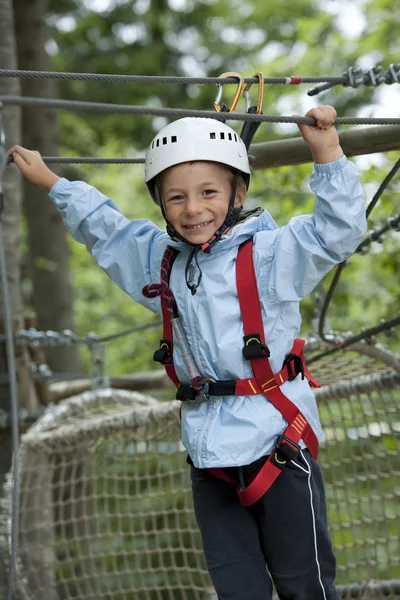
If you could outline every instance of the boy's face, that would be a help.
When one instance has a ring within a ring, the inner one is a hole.
[[[202,161],[196,161],[179,164],[166,170],[161,176],[161,192],[167,219],[174,229],[187,240],[196,245],[206,243],[222,225],[226,217],[232,188],[232,174],[228,168],[217,163]],[[238,208],[243,205],[246,192],[245,184],[239,179],[234,207]]]

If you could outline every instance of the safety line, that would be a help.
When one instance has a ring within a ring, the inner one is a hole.
[[[363,254],[368,250],[368,246],[373,242],[383,243],[384,234],[391,230],[400,231],[400,215],[396,215],[388,218],[387,223],[378,229],[371,229],[367,234],[368,237],[363,240],[358,247],[355,252]]]
[[[359,67],[351,66],[340,76],[299,76],[267,77],[263,78],[265,84],[275,84],[294,85],[314,83],[320,84],[308,92],[308,95],[313,96],[336,85],[340,85],[356,88],[362,85],[376,87],[382,84],[400,83],[400,64],[391,63],[386,71],[382,65],[377,64],[365,70]],[[237,84],[237,77],[194,77],[172,76],[152,76],[109,74],[81,73],[19,70],[0,69],[0,77],[17,77],[23,79],[47,79],[113,82],[124,82],[154,84],[159,83],[188,85],[193,84]],[[257,76],[242,78],[247,85],[259,82]]]
[[[42,157],[42,160],[47,164],[145,164],[145,158],[117,158],[95,157]]]
[[[338,264],[329,288],[325,296],[319,319],[318,330],[318,334],[323,342],[324,341],[329,342],[325,335],[324,329],[325,321],[329,306],[337,286],[342,272],[347,262],[346,260],[339,264]],[[368,219],[372,211],[378,202],[385,190],[400,168],[400,160],[399,158],[384,179],[368,206],[366,210],[366,218]],[[359,245],[362,246],[363,242]]]
[[[91,346],[111,341],[118,338],[134,333],[161,326],[163,321],[159,320],[152,323],[148,323],[127,329],[111,334],[99,336],[94,332],[89,333],[86,337],[81,337],[69,330],[64,330],[60,332],[52,331],[41,331],[34,328],[18,330],[15,334],[15,343],[18,345],[23,345],[35,347],[40,346],[64,346],[74,344],[84,344]],[[0,333],[0,342],[5,338]]]
[[[124,82],[154,84],[164,83],[169,84],[181,84],[185,85],[196,84],[237,84],[237,78],[233,77],[190,77],[168,76],[151,76],[108,74],[81,73],[21,70],[0,69],[0,77],[15,77],[23,79],[47,79],[70,80],[81,80],[111,82]],[[269,84],[288,84],[297,85],[301,83],[320,83],[329,82],[335,84],[343,84],[348,81],[348,77],[344,75],[335,77],[326,76],[310,77],[291,76],[287,77],[264,77],[264,83]],[[258,82],[258,77],[246,77],[243,82],[252,84]]]
[[[400,314],[391,320],[382,320],[380,324],[371,328],[362,330],[361,333],[344,339],[344,341],[340,343],[334,342],[335,347],[331,349],[314,356],[307,358],[307,364],[309,364],[327,356],[337,352],[359,341],[365,340],[373,336],[391,329],[400,325]],[[325,341],[332,343],[329,339]]]
[[[211,118],[219,121],[234,120],[241,121],[279,123],[288,123],[314,125],[316,121],[313,117],[268,115],[248,113],[234,113],[172,108],[137,106],[118,104],[63,100],[31,97],[7,96],[0,96],[0,101],[5,107],[10,105],[25,106],[37,106],[49,108],[93,112],[135,114],[151,116],[181,117],[190,117]],[[400,125],[400,118],[370,118],[338,117],[334,123],[340,125]]]

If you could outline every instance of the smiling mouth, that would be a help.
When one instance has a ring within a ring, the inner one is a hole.
[[[212,220],[196,225],[184,225],[183,227],[184,229],[193,230],[198,230],[203,228],[207,226],[211,223],[212,223]]]

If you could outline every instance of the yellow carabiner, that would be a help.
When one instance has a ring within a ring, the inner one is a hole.
[[[263,100],[264,94],[264,77],[262,73],[258,72],[253,76],[258,78],[258,91],[257,104],[255,113],[259,115],[262,111]],[[248,83],[244,88],[244,94],[246,101],[246,112],[249,112],[251,105],[251,101],[249,91],[252,83]]]
[[[236,108],[244,89],[244,81],[243,77],[239,74],[235,72],[227,72],[218,76],[221,78],[234,77],[238,79],[238,84],[235,96],[229,108],[224,104],[220,104],[222,96],[223,88],[223,83],[217,83],[218,91],[216,98],[214,102],[214,109],[218,112],[234,112]]]

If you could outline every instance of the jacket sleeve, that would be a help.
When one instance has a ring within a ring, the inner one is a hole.
[[[287,226],[282,227],[277,233],[269,284],[270,292],[282,301],[297,301],[309,294],[323,277],[337,264],[345,260],[356,250],[366,231],[366,213],[364,197],[357,170],[354,164],[348,161],[345,156],[337,161],[326,164],[315,164],[310,183],[311,189],[317,195],[313,215],[306,215],[292,218]]]
[[[66,227],[76,241],[84,244],[100,266],[116,284],[138,302],[159,315],[161,309],[159,299],[145,299],[142,294],[142,288],[146,285],[159,280],[159,273],[162,255],[166,245],[167,235],[150,221],[145,219],[130,221],[122,215],[113,202],[96,189],[83,182],[77,181],[71,182],[61,177],[52,188],[49,195],[59,211]]]

